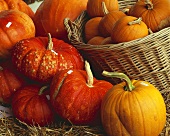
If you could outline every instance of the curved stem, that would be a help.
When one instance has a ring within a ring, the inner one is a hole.
[[[145,0],[145,3],[148,10],[152,10],[153,8],[153,3],[149,0]]]
[[[91,70],[90,67],[89,63],[86,61],[85,62],[85,69],[87,73],[87,84],[89,87],[93,87],[93,75]]]
[[[102,8],[105,15],[109,13],[109,11],[107,9],[105,2],[103,0],[102,4]]]
[[[119,78],[125,80],[128,92],[129,91],[131,91],[135,88],[132,83],[128,76],[123,73],[115,72],[102,71],[104,72],[101,74],[107,77],[114,77]]]
[[[139,18],[133,21],[129,22],[128,21],[128,25],[140,24],[142,20],[142,18],[140,16]]]
[[[43,93],[49,86],[44,86],[42,87],[41,87],[39,92],[38,95],[42,95]]]
[[[52,40],[51,35],[52,34],[48,33],[48,44],[47,48],[48,50],[52,50],[53,48],[53,44]]]

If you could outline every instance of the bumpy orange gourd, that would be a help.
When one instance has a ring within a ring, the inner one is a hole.
[[[123,82],[114,86],[113,87],[113,88],[108,91],[103,99],[101,109],[101,117],[103,126],[108,136],[158,136],[161,132],[164,127],[166,120],[166,109],[165,105],[164,100],[160,92],[151,84],[145,81],[135,80],[130,80],[125,74],[112,72],[103,71],[103,75],[110,77],[115,77],[120,78],[125,80],[125,82]]]
[[[110,11],[119,10],[118,0],[88,0],[87,5],[87,12],[90,17],[103,17],[104,15],[102,7],[102,2],[105,2],[107,8],[110,13]]]
[[[119,43],[126,42],[140,38],[142,38],[148,35],[149,34],[147,26],[142,20],[141,18],[137,18],[132,16],[125,16],[121,18],[114,24],[111,34],[111,36],[113,43]]]
[[[158,31],[166,27],[170,26],[170,0],[143,0],[135,3],[130,9],[128,14],[132,16],[138,17],[142,17],[142,19],[150,29],[154,32]]]

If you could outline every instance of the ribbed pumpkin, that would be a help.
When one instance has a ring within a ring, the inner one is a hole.
[[[96,17],[92,18],[86,22],[84,30],[85,35],[85,39],[87,43],[90,39],[91,39],[96,36],[100,36],[99,29],[98,27],[100,22],[102,18],[103,17]]]
[[[7,10],[11,10],[11,9],[15,10],[13,9],[21,11],[25,13],[32,18],[33,18],[34,14],[34,13],[30,7],[22,0],[1,0],[0,3],[0,11]]]
[[[82,11],[86,10],[87,2],[87,0],[44,0],[40,6],[38,8],[33,19],[35,24],[36,30],[36,36],[45,36],[48,34],[46,33],[51,33],[52,37],[66,41],[68,41],[67,35],[67,31],[65,30],[64,21],[65,18],[69,18],[72,22],[73,21],[79,16]]]
[[[105,97],[103,98],[101,110],[101,117],[103,126],[108,136],[158,136],[161,132],[165,125],[166,119],[166,109],[165,105],[164,100],[160,92],[151,84],[145,81],[135,80],[130,80],[127,76],[122,73],[109,72],[105,71],[104,70],[103,75],[114,78],[114,77],[122,79],[126,81],[116,85],[106,93]]]
[[[88,15],[92,18],[93,17],[103,17],[104,15],[102,7],[102,2],[105,2],[107,8],[110,13],[110,11],[119,10],[118,0],[88,0],[87,5],[87,11]]]
[[[117,20],[118,20],[122,17],[126,16],[127,15],[123,12],[119,10],[112,11],[110,12],[108,11],[106,6],[104,2],[102,2],[103,10],[104,14],[105,14],[103,18],[101,20],[99,24],[99,31],[101,35],[101,36],[105,37],[109,37],[111,34],[111,33],[113,26]]]
[[[168,26],[170,26],[170,0],[143,0],[135,3],[130,9],[128,14],[131,16],[140,17],[142,17],[142,19],[150,29],[154,32],[158,31]]]
[[[114,44],[115,43],[119,43],[126,42],[140,38],[142,38],[148,35],[149,33],[147,26],[142,20],[141,18],[137,18],[132,16],[125,16],[121,18],[114,24],[111,34],[111,38]]]

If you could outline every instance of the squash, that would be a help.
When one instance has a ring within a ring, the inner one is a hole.
[[[138,18],[131,16],[125,16],[121,18],[114,24],[111,34],[111,38],[114,44],[115,43],[119,43],[131,41],[139,38],[142,38],[148,35],[149,33],[147,25],[142,21],[142,18]]]
[[[122,82],[114,86],[108,91],[103,99],[101,109],[101,117],[103,126],[108,136],[158,136],[161,132],[165,125],[166,121],[166,108],[164,100],[159,90],[153,86],[153,85],[148,82],[140,80],[130,80],[126,75],[122,73],[103,71],[103,75],[108,77],[117,78],[124,80],[124,82]]]
[[[28,77],[33,80],[44,83],[49,83],[55,74],[59,71],[66,69],[83,69],[84,67],[84,61],[82,57],[79,53],[77,49],[70,44],[64,42],[64,41],[56,39],[57,38],[51,38],[51,34],[48,34],[48,37],[33,37],[28,39],[24,39],[20,41],[13,47],[12,54],[12,62],[13,64],[17,69],[19,71],[24,75]]]
[[[96,17],[103,17],[104,15],[103,11],[102,2],[105,2],[107,8],[110,13],[110,11],[119,10],[119,7],[118,0],[88,0],[87,5],[87,12],[88,14],[91,18]]]
[[[78,70],[74,69],[70,70],[64,70],[55,75],[51,83],[50,88],[50,94],[51,102],[55,112],[63,119],[77,125],[101,125],[100,115],[100,111],[101,103],[102,99],[108,90],[112,87],[112,83],[102,80],[97,80],[93,75],[89,64],[86,60],[85,63],[85,67],[86,71],[84,70]]]
[[[135,3],[130,9],[128,13],[128,15],[137,17],[142,17],[143,22],[145,22],[148,27],[149,28],[154,32],[156,32],[166,27],[170,26],[170,0],[143,0]]]
[[[65,18],[69,18],[72,22],[73,21],[85,10],[86,10],[87,2],[87,0],[43,0],[43,1],[36,11],[33,19],[35,24],[36,30],[36,36],[45,36],[49,33],[51,33],[52,37],[55,38],[62,40],[66,41],[64,42],[69,42],[67,36],[67,32],[65,29],[64,20]]]
[[[99,29],[100,35],[104,37],[108,37],[111,36],[111,33],[113,26],[116,22],[118,20],[122,17],[126,16],[126,14],[119,10],[115,10],[110,12],[108,11],[106,6],[104,2],[102,2],[103,9],[104,15],[101,20],[98,27]]]
[[[106,39],[104,37],[100,36],[96,36],[92,38],[87,42],[87,44],[96,45],[101,45],[103,40]]]

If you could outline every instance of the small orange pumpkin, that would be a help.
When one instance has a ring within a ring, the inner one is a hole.
[[[161,132],[164,127],[166,120],[166,109],[164,100],[160,92],[151,84],[145,81],[135,80],[130,80],[125,74],[121,73],[103,71],[103,75],[109,77],[113,77],[120,78],[125,80],[125,82],[123,82],[114,86],[108,91],[103,99],[101,109],[101,117],[103,126],[108,136],[158,136]]]
[[[135,3],[130,9],[128,14],[131,16],[140,17],[142,17],[142,19],[150,29],[154,32],[158,31],[166,27],[170,26],[170,0],[143,0]]]
[[[142,20],[142,18],[138,18],[131,16],[125,16],[121,18],[114,24],[111,34],[111,36],[113,43],[117,43],[126,42],[140,38],[142,38],[148,35],[149,33],[147,26]]]

